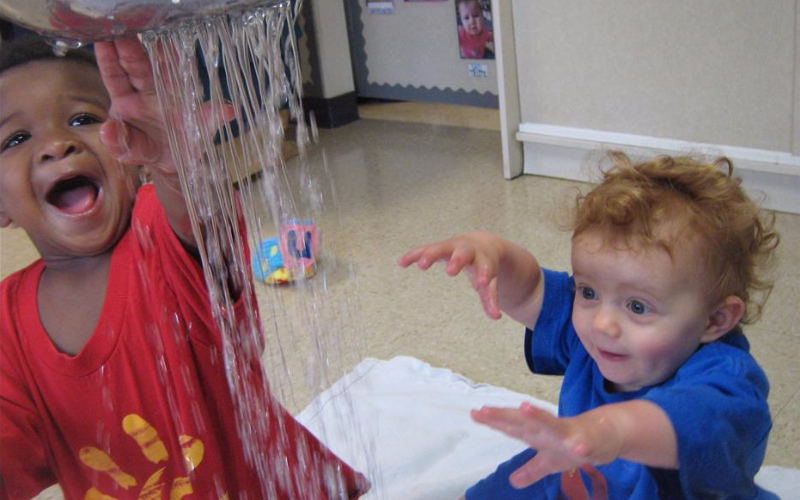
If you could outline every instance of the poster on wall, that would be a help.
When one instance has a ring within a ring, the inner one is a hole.
[[[393,0],[366,0],[367,9],[370,14],[394,14],[394,4]]]
[[[495,59],[492,20],[491,4],[490,0],[456,0],[455,4],[460,52],[462,59]]]

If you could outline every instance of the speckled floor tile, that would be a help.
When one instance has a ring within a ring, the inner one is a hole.
[[[38,253],[30,240],[22,229],[18,228],[4,228],[0,230],[0,278],[4,278],[13,272],[22,268],[31,263],[38,258]]]
[[[773,427],[765,458],[765,464],[781,465],[785,467],[798,468],[800,463],[800,392],[799,390],[779,412],[774,412]]]

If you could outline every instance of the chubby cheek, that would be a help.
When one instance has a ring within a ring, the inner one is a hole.
[[[119,191],[125,196],[129,196],[135,192],[138,181],[138,171],[137,167],[124,165],[113,160],[106,163],[106,171],[108,175],[109,183],[115,189]]]
[[[578,306],[576,304],[573,309],[572,322],[578,336],[584,345],[586,346],[587,342],[591,343],[591,338],[589,334],[592,329],[592,315]]]
[[[654,375],[662,377],[671,375],[685,360],[688,355],[686,351],[688,346],[682,344],[682,343],[669,340],[659,339],[657,334],[652,335],[647,335],[642,338],[637,339],[634,346],[632,346],[633,353],[637,359],[641,368],[650,371]]]
[[[663,342],[649,336],[645,336],[645,338],[638,339],[632,347],[634,348],[636,356],[645,360],[655,361],[662,360],[669,357],[671,350],[671,344],[667,342]]]

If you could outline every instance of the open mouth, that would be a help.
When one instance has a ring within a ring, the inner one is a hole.
[[[620,361],[625,360],[627,356],[619,354],[617,354],[602,350],[603,349],[598,349],[598,351],[602,358],[603,358],[610,361]]]
[[[61,212],[70,215],[78,215],[83,214],[91,210],[95,205],[99,197],[100,189],[96,181],[88,177],[81,175],[59,181],[48,194],[46,198],[48,202]]]

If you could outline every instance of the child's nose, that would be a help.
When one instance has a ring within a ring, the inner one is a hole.
[[[81,144],[73,140],[64,138],[56,139],[48,140],[42,147],[38,154],[38,158],[39,163],[44,163],[52,161],[57,161],[77,153],[81,150]]]
[[[618,338],[621,333],[618,321],[616,317],[616,314],[607,307],[601,307],[593,318],[593,327],[595,330],[613,338]]]

